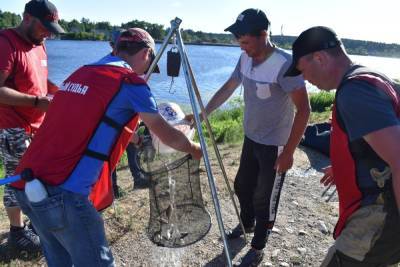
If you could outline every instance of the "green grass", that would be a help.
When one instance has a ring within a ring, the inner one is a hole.
[[[324,112],[330,110],[332,105],[334,101],[335,93],[331,92],[319,92],[317,93],[310,93],[309,95],[311,107],[312,112]]]
[[[312,112],[309,119],[309,124],[320,123],[329,121],[329,120],[331,117],[331,111],[329,110],[330,111],[318,112]]]
[[[240,142],[243,138],[243,101],[239,98],[235,98],[228,103],[227,108],[217,110],[208,117],[215,139],[217,143],[235,143]],[[206,129],[204,122],[202,126],[204,135],[206,138],[207,142],[209,142],[210,135]],[[198,140],[198,136],[196,134],[195,140]]]

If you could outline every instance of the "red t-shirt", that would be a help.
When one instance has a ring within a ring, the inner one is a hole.
[[[0,71],[9,75],[4,85],[7,87],[12,88],[20,92],[32,95],[41,96],[46,96],[48,92],[47,83],[48,76],[47,61],[47,57],[44,45],[37,46],[28,42],[21,37],[12,29],[0,31]],[[0,129],[13,128],[25,128],[28,132],[37,131],[44,118],[44,112],[34,107],[29,107],[13,106],[0,104]]]

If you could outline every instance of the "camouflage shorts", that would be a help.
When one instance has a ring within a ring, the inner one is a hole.
[[[24,129],[20,128],[10,128],[8,129],[0,129],[0,154],[3,164],[6,176],[14,175],[14,172],[19,162],[19,161],[29,145],[32,138],[26,133]],[[3,201],[5,207],[14,207],[19,206],[18,202],[15,196],[15,192],[13,188],[8,185],[6,185],[4,189],[4,194]]]
[[[320,266],[325,267],[355,267],[390,266],[400,261],[400,219],[393,193],[385,193],[385,205],[377,204],[362,207],[352,214],[347,221],[346,225],[340,235],[335,241],[334,245],[329,249],[326,257]]]

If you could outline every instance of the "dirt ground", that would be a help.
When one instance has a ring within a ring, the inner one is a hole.
[[[275,227],[267,245],[263,262],[260,266],[318,266],[332,241],[332,231],[337,218],[337,199],[335,194],[329,203],[321,195],[324,189],[319,183],[321,168],[329,164],[328,159],[322,155],[306,148],[300,147],[295,154],[295,162],[293,168],[288,172],[282,192],[278,214]],[[225,260],[222,243],[204,166],[202,164],[201,181],[204,203],[212,219],[212,226],[209,233],[200,241],[192,245],[178,249],[159,247],[155,245],[149,240],[146,230],[149,218],[149,193],[147,189],[132,189],[132,181],[129,171],[124,169],[118,171],[118,183],[126,194],[116,201],[114,205],[103,212],[107,234],[117,266],[225,266]],[[6,242],[6,234],[8,226],[3,209],[1,209],[1,225],[0,265],[11,266],[26,266],[45,265],[44,259],[40,256],[35,257],[9,251]],[[237,217],[232,204],[223,178],[217,162],[210,151],[211,163],[217,186],[218,195],[225,228],[233,228],[238,222]],[[232,185],[239,162],[241,144],[220,146],[220,150],[228,176]],[[228,243],[234,263],[238,261],[246,252],[249,247],[242,238]]]

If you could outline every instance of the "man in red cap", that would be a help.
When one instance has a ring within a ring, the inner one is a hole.
[[[155,46],[153,38],[144,29],[132,28],[122,32],[118,41],[115,55],[110,54],[95,63],[81,67],[63,82],[54,98],[44,121],[28,149],[21,160],[16,172],[20,173],[27,168],[32,170],[35,177],[45,185],[49,196],[38,202],[30,202],[23,190],[17,191],[17,197],[23,211],[29,216],[39,235],[48,266],[114,266],[114,260],[106,239],[102,217],[96,210],[104,209],[111,204],[113,195],[110,176],[137,126],[139,118],[166,144],[178,150],[189,153],[196,159],[201,159],[202,153],[199,145],[188,140],[184,134],[169,125],[158,112],[156,102],[147,84],[140,76],[146,73],[154,58]],[[25,186],[22,181],[11,185],[20,190]]]
[[[58,23],[58,16],[56,7],[51,3],[45,0],[32,0],[26,4],[21,24],[17,27],[0,31],[0,153],[7,176],[12,175],[20,159],[30,142],[32,137],[41,124],[50,101],[46,94],[54,94],[58,88],[48,80],[47,57],[44,45],[44,40],[51,35],[65,32]],[[21,211],[13,188],[6,185],[4,192],[4,205],[10,221],[10,231],[8,239],[9,245],[20,250],[33,251],[40,249],[39,237],[24,225]]]
[[[393,81],[382,74],[366,67],[355,64],[347,54],[341,41],[331,28],[316,26],[302,32],[293,44],[293,63],[285,75],[292,76],[303,74],[304,78],[319,88],[327,91],[336,89],[335,101],[332,116],[332,127],[330,143],[330,156],[332,165],[325,169],[325,174],[321,181],[324,185],[335,184],[339,198],[339,218],[334,231],[335,244],[330,248],[322,266],[335,267],[387,266],[397,264],[400,260],[400,218],[399,214],[400,200],[400,163],[399,159],[400,149],[400,96]]]

